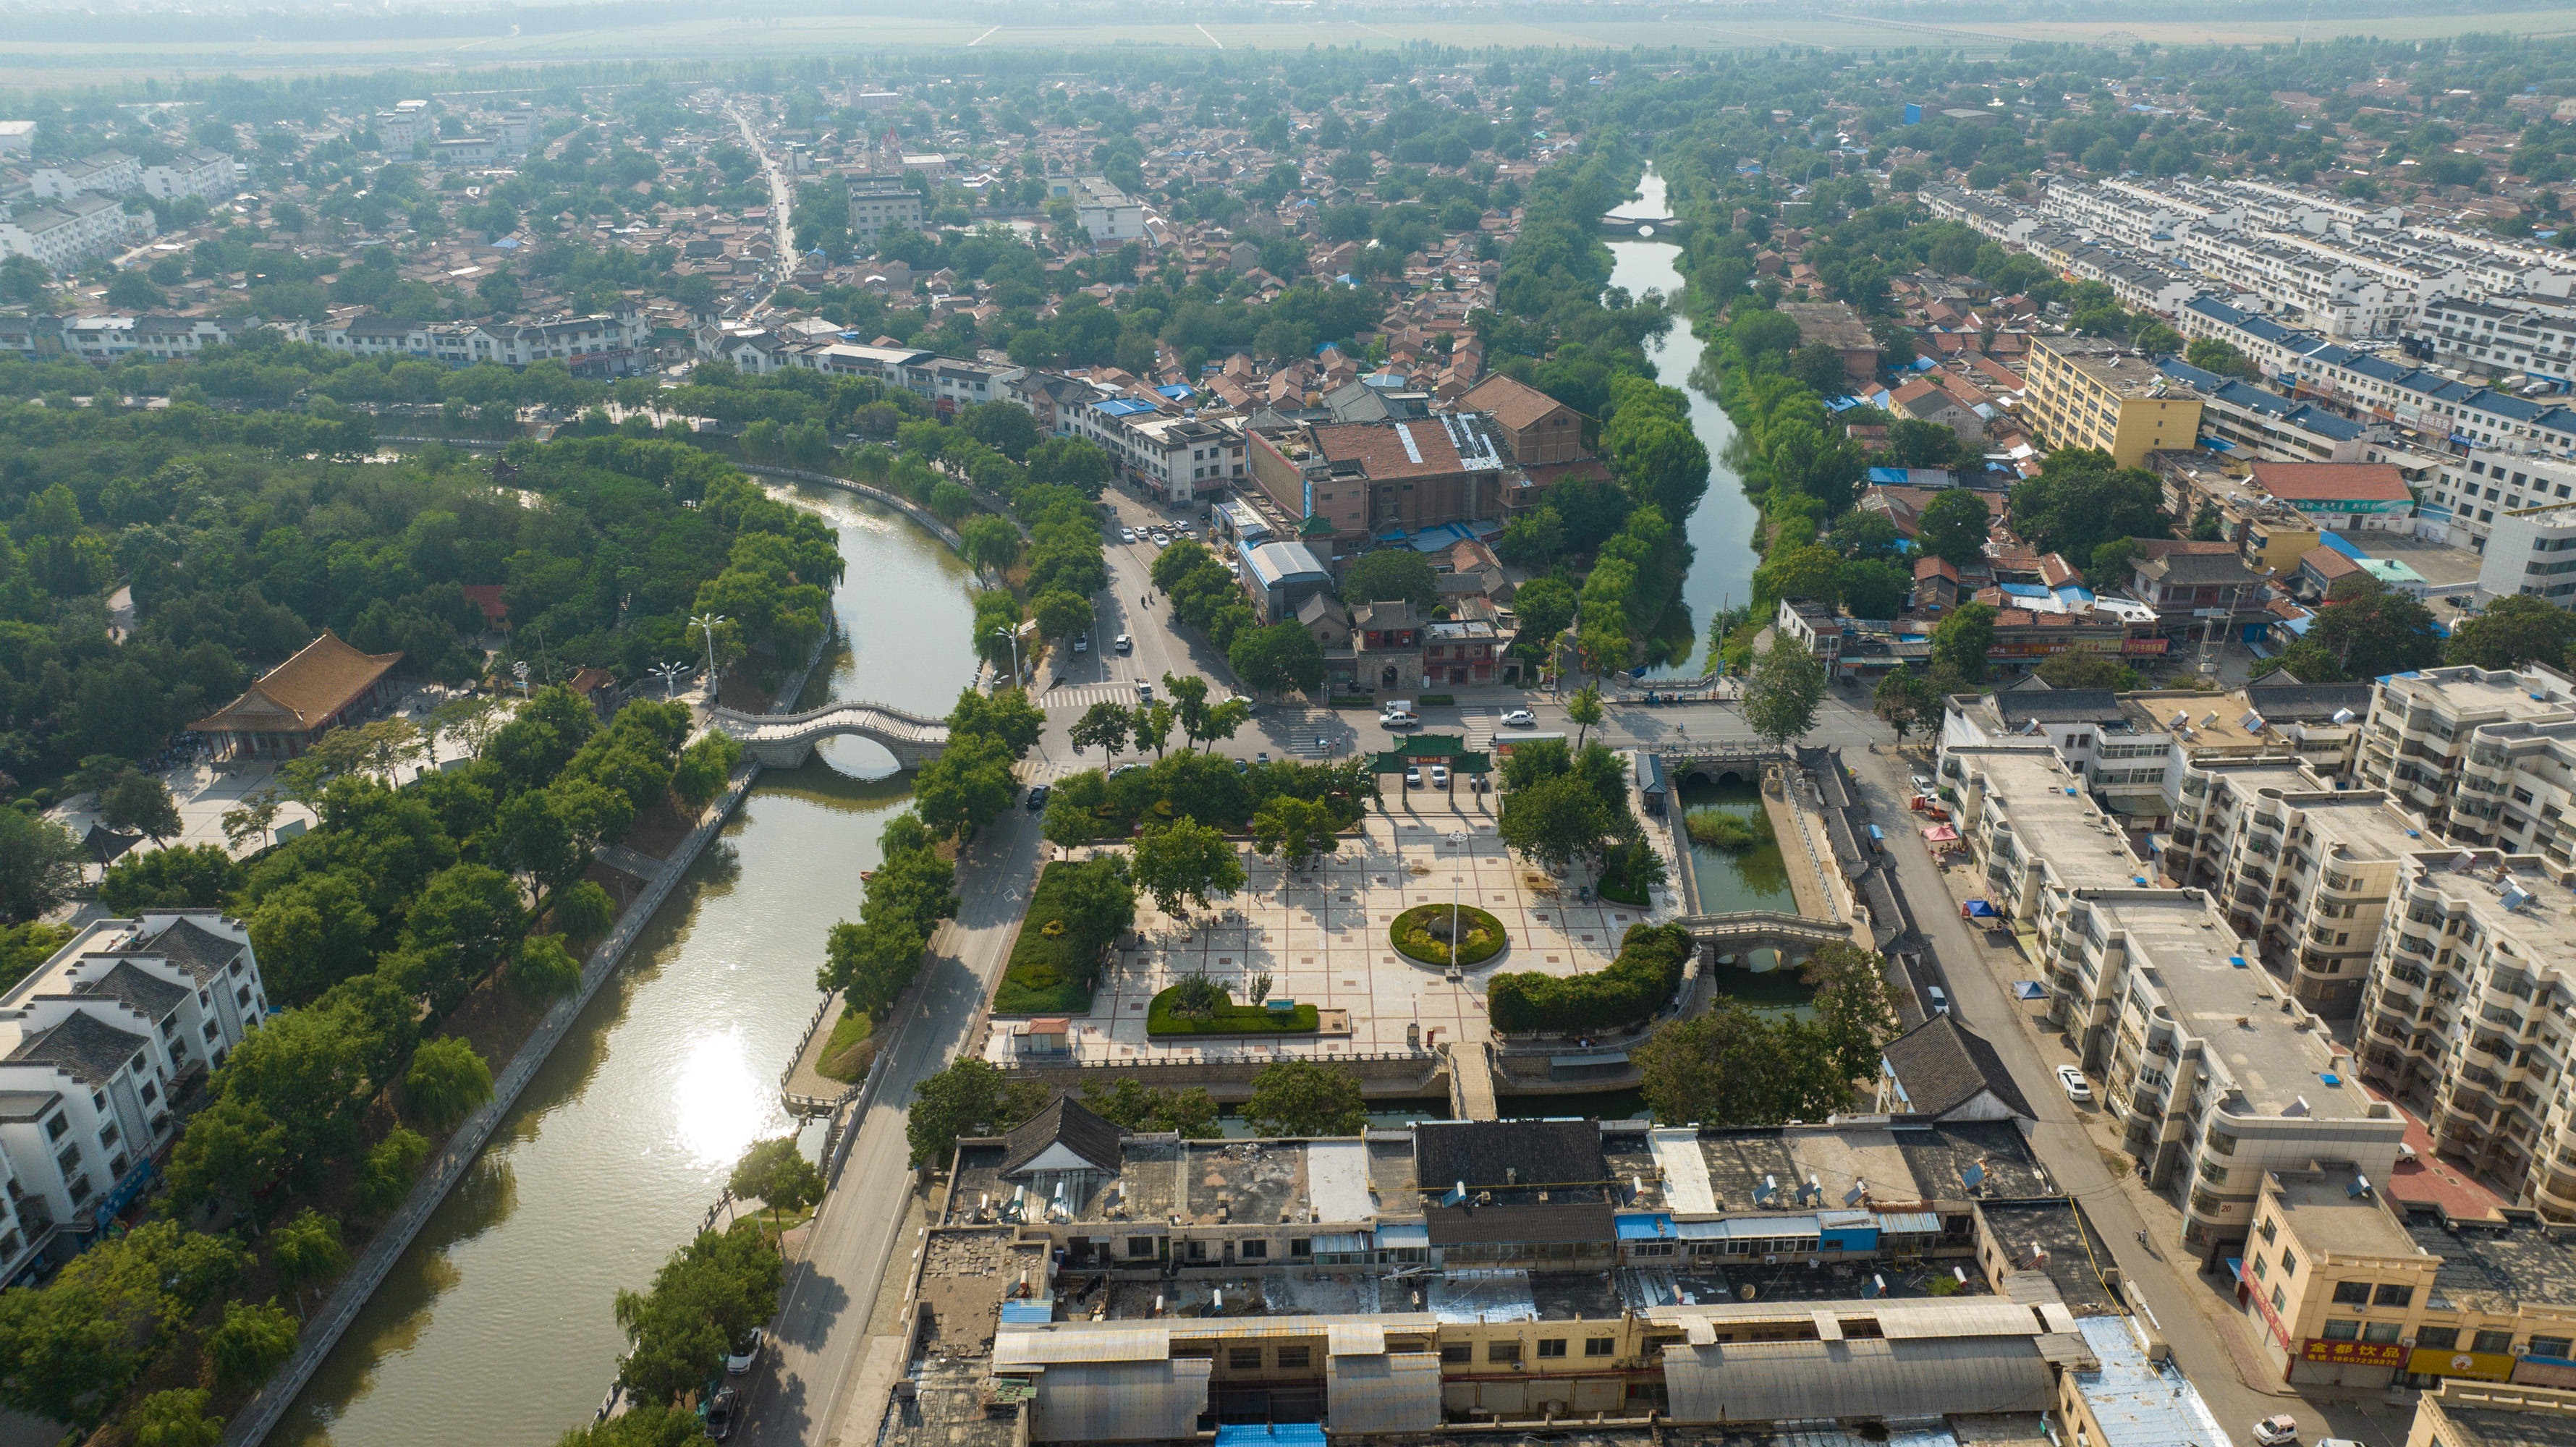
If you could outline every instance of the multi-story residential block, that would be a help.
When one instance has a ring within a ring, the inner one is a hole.
[[[1496,520],[1502,516],[1503,499],[1520,474],[1493,419],[1484,413],[1439,413],[1423,419],[1369,423],[1319,423],[1272,430],[1248,430],[1249,476],[1284,514],[1301,519],[1321,519],[1308,531],[1347,552],[1392,529],[1410,534],[1451,523]]]
[[[2207,1263],[2243,1254],[2264,1172],[2326,1159],[2349,1159],[2381,1180],[2397,1160],[2408,1122],[2395,1108],[2365,1092],[2323,1022],[2278,988],[2200,890],[2128,887],[2073,890],[2061,915],[2042,930],[2049,1021],[2074,1036],[2080,1059],[2103,1080],[2103,1107],[2125,1124],[2124,1147],[2139,1160],[2145,1181],[2180,1202],[2183,1243]]]
[[[237,190],[237,170],[233,156],[206,147],[181,153],[169,161],[141,166],[137,184],[144,194],[163,201],[192,198],[211,203],[231,197]]]
[[[139,918],[100,920],[87,926],[32,973],[0,995],[0,1155],[6,1156],[8,1201],[0,1210],[0,1279],[18,1280],[42,1251],[59,1256],[95,1238],[151,1177],[154,1156],[176,1135],[171,1095],[186,1077],[212,1071],[267,1012],[267,1002],[255,955],[242,925],[208,912],[148,912]]]
[[[308,338],[315,344],[361,357],[414,357],[460,367],[485,362],[522,368],[538,360],[560,360],[578,375],[618,375],[651,366],[651,323],[642,311],[631,311],[530,323],[418,323],[372,314],[352,314],[308,327]]]
[[[2576,304],[2565,297],[2500,295],[2484,301],[2445,297],[2427,303],[2417,324],[2407,332],[2410,341],[2421,342],[2437,362],[2489,377],[2517,374],[2560,379],[2562,386],[2576,375]]]
[[[2556,733],[2543,727],[2576,720],[2576,684],[2551,668],[2532,666],[2515,672],[2450,666],[2381,678],[2375,686],[2354,775],[2359,787],[2381,790],[2449,836],[2549,854],[2565,865],[2576,845],[2576,824],[2561,826],[2567,795],[2552,782],[2561,768],[2554,761],[2527,778],[2516,762],[2545,741],[2554,760]]]
[[[1049,198],[1069,199],[1076,205],[1079,221],[1095,244],[1116,244],[1147,240],[1143,203],[1103,177],[1095,175],[1076,176],[1050,176],[1047,180]]]
[[[2361,462],[2369,435],[2365,426],[2316,404],[2300,402],[2236,378],[2212,373],[2170,356],[2155,365],[2166,376],[2195,389],[2203,398],[2200,427],[2226,449],[2267,460],[2290,462]]]
[[[925,214],[923,193],[906,184],[900,175],[860,174],[846,178],[849,201],[849,227],[855,242],[871,248],[885,228],[897,225],[916,230],[921,228]]]
[[[116,198],[142,190],[143,186],[143,165],[139,157],[113,150],[102,150],[80,159],[39,164],[29,169],[27,179],[31,193],[37,198],[60,201],[86,194]]]
[[[2106,452],[2121,466],[2143,466],[2151,450],[2195,446],[2201,422],[2203,399],[2195,389],[2105,340],[2070,335],[2035,337],[2026,374],[2025,415],[2038,426],[2051,447],[2091,447]]]
[[[2497,516],[2482,556],[2478,591],[2493,598],[2517,594],[2536,597],[2562,608],[2576,609],[2576,502],[2552,501],[2515,509],[2510,507]],[[2560,472],[2561,477],[2576,475],[2576,466]],[[2563,493],[2569,484],[2556,484]]]
[[[148,238],[158,230],[149,212],[128,215],[116,200],[102,195],[81,193],[46,204],[21,206],[14,214],[0,216],[0,257],[26,255],[58,274],[67,273],[92,258],[118,249],[122,245]]]
[[[2360,1005],[2362,1077],[2421,1115],[2438,1152],[2458,1159],[2559,1220],[2576,1217],[2576,1124],[2567,1090],[2571,1016],[2576,1018],[2576,910],[2571,908],[2565,865],[2538,855],[2444,846],[2401,856],[2398,884]]]

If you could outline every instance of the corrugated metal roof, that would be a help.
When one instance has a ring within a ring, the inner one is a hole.
[[[1185,1439],[1195,1434],[1197,1419],[1207,1402],[1213,1359],[1200,1358],[1145,1362],[1084,1362],[1054,1367],[1040,1375],[1030,1436],[1050,1442],[1127,1441]]]
[[[2078,1371],[2073,1379],[2102,1429],[2106,1447],[2202,1447],[2230,1441],[2197,1390],[2175,1369],[2149,1362],[2126,1317],[2104,1316],[2079,1319],[2078,1326],[2100,1365],[2097,1371]]]
[[[1325,1447],[1326,1438],[1323,1427],[1317,1423],[1221,1424],[1215,1434],[1215,1447]]]
[[[1416,1222],[1379,1223],[1375,1235],[1381,1248],[1427,1248],[1429,1241],[1427,1224]]]
[[[1328,1353],[1333,1356],[1358,1355],[1383,1355],[1386,1349],[1384,1328],[1374,1322],[1335,1324],[1328,1329]]]
[[[1943,1301],[1935,1299],[1919,1306],[1908,1300],[1882,1301],[1874,1305],[1882,1333],[1889,1339],[2013,1336],[2029,1337],[2040,1333],[2041,1325],[2028,1307],[2005,1301]]]
[[[1924,1417],[1951,1414],[2046,1410],[2053,1402],[2054,1372],[2027,1340],[1974,1337],[1945,1339],[1766,1342],[1671,1346],[1664,1349],[1665,1373],[1673,1420],[1681,1422]]]
[[[1000,1331],[995,1338],[992,1361],[997,1370],[1023,1365],[1155,1361],[1169,1358],[1169,1328],[1162,1326],[1087,1328],[1070,1331],[1036,1328]]]
[[[1924,1212],[1880,1212],[1879,1219],[1881,1230],[1888,1234],[1937,1234],[1941,1228],[1938,1213]]]
[[[1335,1355],[1326,1364],[1329,1427],[1334,1433],[1361,1434],[1435,1431],[1442,1422],[1442,1389],[1439,1360],[1435,1353],[1402,1353],[1390,1355]]]

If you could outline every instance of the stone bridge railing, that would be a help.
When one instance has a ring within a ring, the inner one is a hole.
[[[1683,916],[1675,920],[1700,943],[1720,947],[1731,944],[1790,943],[1826,944],[1851,941],[1853,932],[1850,924],[1817,920],[1790,913],[1770,911],[1743,911]]]
[[[913,769],[942,754],[949,737],[946,723],[878,704],[844,701],[794,715],[753,715],[722,708],[709,710],[710,725],[743,743],[748,754],[765,766],[793,768],[803,763],[819,740],[838,735],[855,735],[873,740],[889,750],[901,768]]]

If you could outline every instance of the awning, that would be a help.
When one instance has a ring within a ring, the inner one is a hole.
[[[1664,1239],[1672,1235],[1672,1220],[1668,1213],[1637,1213],[1617,1215],[1615,1222],[1617,1239],[1623,1241]]]
[[[1938,843],[1957,842],[1961,837],[1954,827],[1945,824],[1926,827],[1921,833],[1927,842]],[[1988,913],[1993,913],[1989,907]]]
[[[1375,1233],[1380,1248],[1427,1248],[1429,1244],[1428,1223],[1399,1222],[1379,1224]]]
[[[1376,1322],[1342,1322],[1328,1326],[1328,1352],[1335,1356],[1360,1355],[1382,1355],[1386,1349],[1383,1324]]]
[[[1937,1214],[1928,1212],[1882,1212],[1879,1216],[1880,1229],[1887,1234],[1939,1234],[1940,1220]]]
[[[1310,1243],[1312,1252],[1317,1255],[1365,1253],[1371,1249],[1366,1236],[1356,1233],[1336,1233],[1314,1237]]]
[[[1988,901],[1981,899],[1972,899],[1962,903],[1961,912],[1963,918],[1986,918],[1997,917],[2000,912]]]
[[[2016,998],[2027,1000],[2045,999],[2045,989],[2039,981],[2014,981],[2012,987]]]
[[[1052,1322],[1052,1302],[1012,1301],[1001,1305],[999,1320],[1004,1323],[1021,1324],[1039,1324]]]

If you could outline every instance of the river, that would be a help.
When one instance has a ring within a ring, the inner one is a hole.
[[[424,1442],[545,1445],[591,1417],[625,1344],[611,1309],[617,1290],[644,1287],[665,1257],[694,1231],[744,1147],[788,1128],[776,1084],[820,998],[814,977],[831,924],[857,915],[859,870],[874,867],[880,828],[909,798],[909,785],[875,743],[831,739],[803,769],[766,771],[723,834],[730,849],[707,851],[527,1090],[465,1179],[440,1208],[309,1385],[273,1440],[302,1447],[405,1447]],[[806,699],[859,698],[943,716],[972,677],[970,570],[932,536],[894,511],[824,489],[780,489],[834,524],[848,570],[834,597],[842,634],[851,641]]]
[[[1695,636],[1692,655],[1677,665],[1654,671],[1657,676],[1698,677],[1710,668],[1706,634],[1710,619],[1726,604],[1742,605],[1750,596],[1752,573],[1760,559],[1752,547],[1760,511],[1743,492],[1740,479],[1717,460],[1736,430],[1717,402],[1691,387],[1689,380],[1705,346],[1689,318],[1678,314],[1676,324],[1665,336],[1647,344],[1647,354],[1663,384],[1682,389],[1688,397],[1692,428],[1711,456],[1710,488],[1690,517],[1685,533],[1694,555],[1681,590]],[[1678,247],[1662,239],[1610,240],[1614,261],[1612,284],[1637,297],[1652,289],[1677,299],[1685,284],[1676,264]],[[1614,209],[1613,215],[1660,217],[1669,215],[1665,183],[1650,167],[1640,180],[1640,197]]]

